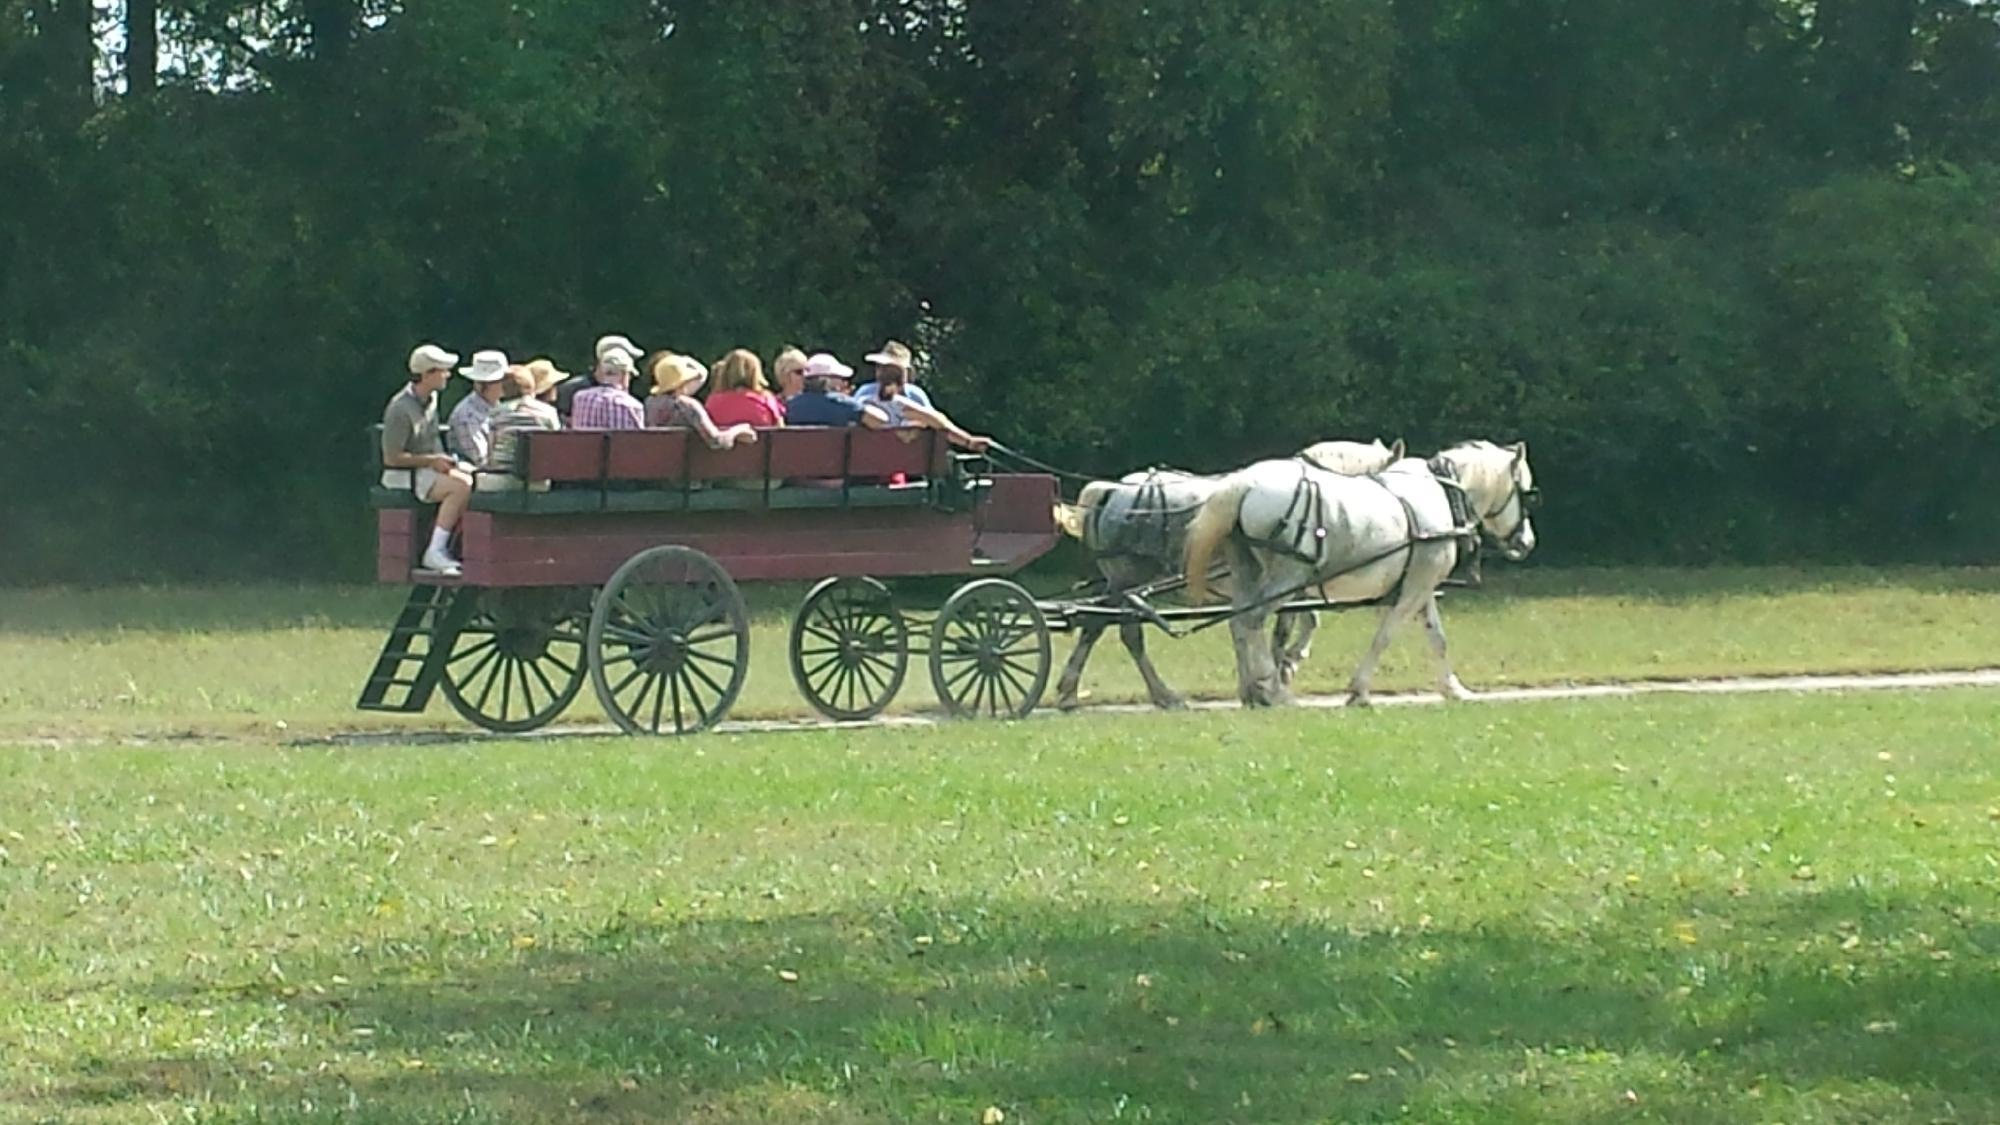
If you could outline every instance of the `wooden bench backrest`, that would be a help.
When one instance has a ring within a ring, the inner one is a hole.
[[[712,449],[685,429],[532,432],[521,435],[526,453],[523,475],[529,479],[568,482],[623,482],[669,484],[726,480],[770,481],[774,487],[794,479],[854,479],[873,482],[901,473],[907,478],[942,477],[949,469],[949,446],[940,433],[922,429],[869,430],[861,428],[798,427],[760,429],[756,443],[740,443],[727,450]]]

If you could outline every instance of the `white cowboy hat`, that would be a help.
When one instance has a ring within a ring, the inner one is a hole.
[[[471,366],[459,368],[457,373],[476,383],[487,383],[496,382],[504,376],[509,363],[508,358],[504,352],[497,350],[484,350],[473,353]]]
[[[442,369],[449,370],[457,364],[460,358],[457,354],[448,351],[434,344],[423,344],[413,350],[408,361],[409,373],[414,376],[421,375],[429,371]]]
[[[807,361],[804,373],[807,378],[826,377],[851,378],[854,372],[852,368],[838,360],[835,356],[829,353],[822,352],[813,354]]]

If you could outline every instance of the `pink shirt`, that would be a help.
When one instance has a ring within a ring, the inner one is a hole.
[[[782,425],[785,415],[784,406],[770,393],[745,390],[732,390],[712,393],[705,402],[709,416],[719,426],[746,424],[757,427],[768,427]]]

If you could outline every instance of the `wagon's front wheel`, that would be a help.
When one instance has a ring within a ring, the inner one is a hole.
[[[689,733],[704,730],[722,720],[740,692],[748,670],[749,632],[747,609],[737,585],[713,558],[693,548],[674,545],[651,548],[626,561],[603,588],[591,618],[587,641],[593,687],[605,712],[629,734]]]
[[[1046,687],[1051,668],[1051,641],[1046,619],[1025,589],[1006,579],[990,578],[974,581],[958,589],[941,607],[931,632],[929,659],[932,682],[940,702],[955,717],[983,715],[1019,719],[1032,712]]]
[[[887,588],[875,579],[864,577],[838,577],[825,579],[810,590],[793,622],[790,640],[790,661],[794,679],[802,695],[818,712],[834,720],[864,720],[879,714],[894,699],[906,675],[908,660],[908,629]]]
[[[535,730],[559,716],[579,692],[585,675],[585,627],[589,606],[587,590],[522,588],[478,591],[471,614],[455,636],[441,682],[447,700],[463,717],[488,730],[513,733]]]

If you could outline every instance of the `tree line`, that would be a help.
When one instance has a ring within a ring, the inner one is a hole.
[[[1214,470],[1328,437],[1528,440],[1545,494],[1544,555],[1566,561],[1990,560],[2000,539],[2000,379],[2000,5],[1976,0],[910,0],[0,0],[0,370],[18,392],[0,427],[9,490],[0,549],[9,581],[367,574],[366,438],[417,340],[587,362],[591,339],[611,330],[698,356],[795,344],[850,353],[885,336],[916,337],[931,357],[925,379],[955,416],[1047,460],[1105,473],[1153,463]]]

